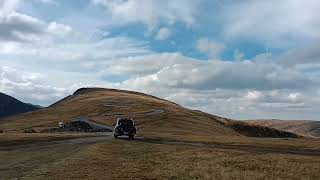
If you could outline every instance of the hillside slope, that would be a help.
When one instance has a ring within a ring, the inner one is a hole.
[[[258,125],[270,127],[298,134],[305,136],[307,136],[320,137],[320,121],[297,120],[276,120],[272,119],[274,120],[249,120],[245,122],[247,122],[254,125]]]
[[[38,131],[42,131],[57,126],[59,121],[68,122],[79,117],[86,117],[101,124],[112,125],[118,117],[132,117],[135,119],[139,134],[159,137],[164,136],[177,137],[175,136],[192,137],[235,136],[283,137],[297,137],[295,134],[260,126],[250,125],[246,123],[236,121],[211,115],[203,112],[191,110],[169,101],[145,94],[141,93],[121,90],[94,88],[83,88],[78,90],[73,94],[46,108],[33,112],[8,118],[0,122],[0,129],[7,131],[20,131],[25,128],[32,127]]]
[[[8,95],[1,93],[0,94],[0,118],[18,114],[36,110],[40,108],[33,105],[24,103]]]

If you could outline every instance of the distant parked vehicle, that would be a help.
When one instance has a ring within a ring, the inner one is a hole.
[[[65,127],[63,122],[59,122],[59,128],[64,128]]]
[[[136,133],[136,130],[134,122],[132,118],[119,118],[117,121],[116,125],[115,123],[114,134],[114,138],[118,138],[118,136],[126,135],[127,136],[131,139],[133,140]]]

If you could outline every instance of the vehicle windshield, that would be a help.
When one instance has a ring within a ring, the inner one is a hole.
[[[129,119],[120,119],[118,122],[119,125],[128,126],[133,126],[133,121]]]

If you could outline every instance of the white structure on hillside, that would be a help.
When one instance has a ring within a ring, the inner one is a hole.
[[[64,128],[64,123],[63,122],[59,122],[59,128]]]

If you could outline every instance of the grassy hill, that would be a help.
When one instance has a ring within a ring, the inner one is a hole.
[[[111,89],[89,88],[84,88],[48,107],[40,110],[0,120],[0,126],[5,132],[0,134],[0,179],[145,179],[319,179],[320,149],[320,142],[318,138],[303,137],[299,138],[286,138],[298,136],[294,134],[258,125],[251,125],[245,122],[232,120],[185,108],[175,103],[142,93]],[[79,117],[86,117],[94,121],[107,125],[112,125],[118,117],[129,116],[135,118],[138,129],[138,136],[133,142],[126,139],[114,139],[111,134],[66,132],[62,133],[18,133],[30,126],[37,131],[44,131],[57,126],[59,121],[67,122]],[[286,137],[284,138],[269,138],[271,137]]]
[[[274,120],[251,120],[245,121],[253,125],[258,125],[265,126],[273,128],[290,132],[297,134],[304,135],[302,136],[320,137],[320,121],[297,120],[278,120],[272,119]]]
[[[102,124],[111,125],[120,117],[132,117],[136,120],[139,135],[162,137],[163,136],[169,137],[202,138],[216,136],[244,136],[267,137],[298,137],[294,134],[283,131],[257,125],[252,125],[242,122],[216,116],[198,111],[188,109],[169,101],[145,94],[136,92],[112,89],[92,88],[83,88],[78,90],[73,94],[46,108],[37,111],[11,117],[5,119],[0,122],[0,129],[6,131],[21,132],[23,129],[31,127],[39,131],[43,131],[57,126],[59,121],[67,122],[71,121],[75,118],[81,117],[85,117]]]

